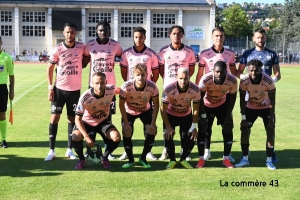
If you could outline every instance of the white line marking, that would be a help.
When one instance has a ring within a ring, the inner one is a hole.
[[[26,95],[33,90],[46,82],[48,80],[45,80],[41,82],[25,92],[13,100],[12,103],[13,105],[21,99]],[[8,107],[10,106],[8,102],[7,108]]]

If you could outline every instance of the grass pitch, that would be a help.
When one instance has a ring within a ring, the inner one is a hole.
[[[212,159],[208,161],[203,169],[184,169],[178,165],[174,170],[165,170],[168,161],[150,161],[152,169],[143,169],[137,162],[142,150],[144,138],[140,122],[136,120],[134,136],[134,153],[136,161],[136,166],[130,169],[125,170],[121,168],[125,161],[111,161],[112,169],[106,170],[100,166],[88,161],[84,170],[80,171],[74,171],[76,161],[64,158],[67,142],[67,128],[66,111],[62,114],[59,126],[56,145],[57,158],[49,162],[43,162],[49,150],[48,131],[50,112],[50,104],[47,98],[46,64],[25,64],[17,63],[15,67],[16,81],[15,98],[13,102],[14,114],[14,125],[8,124],[7,140],[9,149],[0,149],[0,199],[154,199],[289,199],[299,199],[300,172],[299,168],[300,164],[299,137],[300,124],[299,87],[300,67],[282,67],[282,80],[275,84],[277,88],[276,105],[276,152],[280,162],[275,164],[278,170],[272,171],[265,166],[266,155],[265,150],[266,137],[261,118],[257,121],[252,129],[250,144],[251,153],[249,157],[250,167],[227,169],[222,166],[223,141],[220,128],[214,123],[211,149],[212,153]],[[239,99],[238,99],[233,113],[234,119],[234,142],[232,150],[233,157],[239,162],[241,155],[239,140],[240,135],[239,126],[241,118],[239,112]],[[163,150],[162,131],[162,121],[159,114],[157,121],[158,132],[153,152],[158,158]],[[83,70],[82,93],[87,87],[88,69]],[[193,159],[190,163],[195,166],[197,162],[198,155],[196,145],[191,155]],[[113,122],[120,130],[120,111],[113,118]],[[245,183],[265,182],[267,186],[241,186]],[[119,67],[116,66],[117,85],[122,84]],[[179,157],[180,148],[178,135],[175,135],[177,157]],[[123,152],[123,145],[121,141],[119,148],[114,153],[118,158]],[[162,92],[162,82],[160,78],[157,85]],[[103,144],[100,136],[97,136],[97,142]],[[195,81],[195,75],[190,80]]]

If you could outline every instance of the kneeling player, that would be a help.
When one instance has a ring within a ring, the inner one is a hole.
[[[275,132],[275,120],[274,116],[275,110],[275,99],[276,89],[272,79],[268,74],[262,73],[262,62],[258,60],[252,60],[247,63],[248,69],[248,74],[241,79],[240,84],[240,107],[242,116],[241,127],[241,147],[243,156],[241,162],[235,165],[237,167],[241,167],[249,165],[248,157],[249,153],[249,137],[251,128],[258,117],[262,117],[267,137],[266,151],[267,155],[266,166],[271,170],[276,170],[276,168],[272,162],[272,156],[274,148]],[[246,105],[245,98],[246,92],[250,93],[249,94],[249,99]]]
[[[120,111],[122,115],[123,141],[125,150],[129,160],[128,163],[124,164],[121,168],[131,168],[134,164],[132,137],[133,133],[134,123],[137,118],[140,118],[146,129],[146,133],[145,138],[144,147],[143,151],[139,160],[140,164],[145,168],[149,168],[151,167],[146,160],[146,155],[151,151],[157,131],[156,122],[159,106],[159,91],[157,87],[153,81],[147,80],[147,66],[142,63],[135,65],[133,70],[134,80],[125,82],[122,86],[119,96],[120,98],[119,105]],[[149,101],[150,98],[152,98],[153,105],[153,112]]]
[[[83,140],[84,138],[89,149],[94,147],[96,135],[95,133],[99,133],[102,137],[107,139],[108,141],[105,151],[103,155],[102,163],[104,168],[110,168],[111,166],[108,159],[108,155],[112,153],[118,146],[121,138],[120,134],[116,128],[109,119],[110,106],[112,99],[115,94],[115,85],[106,85],[106,75],[100,72],[93,73],[92,81],[93,87],[84,92],[81,96],[78,103],[76,110],[75,125],[72,136],[72,143],[75,151],[80,159],[76,165],[74,169],[81,170],[84,166],[86,161],[84,156],[83,149]]]
[[[198,115],[200,98],[201,98],[200,91],[197,85],[189,81],[189,70],[186,68],[180,67],[177,72],[177,81],[168,85],[163,92],[161,109],[161,113],[165,128],[165,142],[166,150],[170,158],[170,161],[166,168],[167,169],[172,169],[176,166],[175,151],[175,147],[174,143],[173,138],[175,134],[175,127],[178,126],[180,127],[181,140],[183,140],[182,145],[183,150],[180,159],[180,164],[185,168],[189,169],[193,168],[186,160],[193,148],[198,135],[196,128],[197,128]],[[193,102],[193,112],[192,114],[191,105],[192,100]]]
[[[213,122],[215,116],[217,119],[217,124],[222,126],[223,144],[224,142],[223,160],[222,164],[228,168],[234,168],[229,159],[231,150],[233,137],[233,126],[232,111],[235,104],[237,92],[237,81],[234,75],[227,73],[226,67],[226,63],[222,61],[215,62],[215,64],[212,72],[209,73],[202,77],[199,85],[201,92],[201,106],[200,110],[201,116],[199,119],[198,142],[199,161],[196,167],[201,169],[205,163],[204,158],[205,138],[205,134],[212,129]]]

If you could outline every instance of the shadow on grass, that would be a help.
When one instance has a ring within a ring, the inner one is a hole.
[[[66,158],[56,158],[53,160],[45,163],[44,158],[32,158],[22,157],[15,155],[7,154],[9,155],[0,155],[0,176],[20,177],[43,176],[58,176],[66,172],[75,171],[74,168],[76,164],[77,160],[70,160]],[[128,169],[123,169],[122,166],[128,160],[123,161],[115,160],[111,161],[112,168],[108,169],[104,169],[100,163],[96,164],[90,161],[87,162],[83,171],[89,171],[122,172],[146,172],[167,170],[165,168],[170,160],[162,161],[148,161],[152,168],[148,169],[143,168],[138,161],[139,154],[134,154],[135,160],[135,166]],[[279,162],[274,164],[278,170],[287,169],[299,168],[300,158],[300,150],[292,149],[276,150],[276,152]],[[263,168],[267,170],[265,165],[266,157],[265,151],[251,151],[249,158],[250,165],[246,168]],[[211,152],[212,158],[205,163],[205,168],[225,168],[222,164],[222,158],[223,154],[221,151]],[[190,155],[192,159],[189,163],[194,167],[196,166],[198,159],[198,154],[195,152]],[[235,164],[239,162],[241,157],[241,152],[232,152],[232,155],[236,160]],[[183,168],[178,162],[176,168],[177,169],[189,170]],[[176,154],[177,162],[179,159],[179,153]],[[161,155],[155,154],[158,158]],[[193,169],[197,171],[202,169]]]

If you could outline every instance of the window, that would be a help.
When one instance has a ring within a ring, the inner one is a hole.
[[[96,37],[96,31],[95,27],[90,27],[92,26],[88,27],[88,37]]]
[[[12,36],[12,25],[1,25],[1,36]]]
[[[168,38],[169,36],[168,37],[168,32],[169,28],[163,27],[153,27],[153,33],[152,31],[153,38]]]
[[[45,36],[45,26],[22,26],[23,31],[22,29],[22,31],[23,35],[21,36],[41,36],[39,37]]]
[[[133,27],[121,27],[121,37],[125,38],[129,38],[132,37],[132,33]]]
[[[30,11],[26,11],[21,14],[23,14],[22,17],[22,22],[45,22],[46,17],[46,13],[44,12],[36,12]]]
[[[143,13],[121,13],[121,23],[128,23],[132,24],[130,23],[137,24],[143,24],[143,17],[144,17]]]
[[[175,24],[175,14],[174,14],[168,13],[170,14],[153,14],[153,24]]]
[[[0,11],[0,18],[1,16],[0,21],[3,22],[12,22],[12,12],[10,11]]]
[[[105,20],[109,23],[111,23],[111,13],[89,13],[88,20],[89,23],[97,23],[101,20]]]

